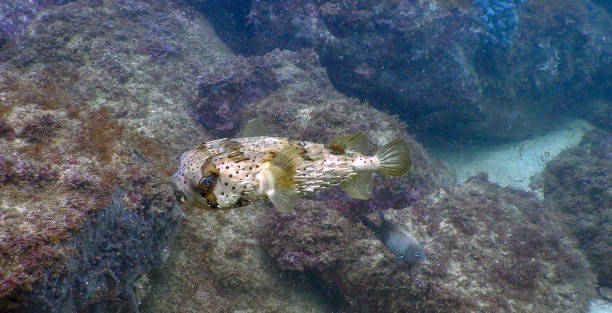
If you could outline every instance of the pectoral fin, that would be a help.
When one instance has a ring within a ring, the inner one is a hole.
[[[279,151],[271,162],[270,166],[265,172],[258,175],[260,186],[260,192],[266,194],[276,209],[282,212],[288,212],[292,210],[297,199],[297,192],[294,177],[296,172],[296,168],[300,161],[303,150],[293,146],[287,146]]]

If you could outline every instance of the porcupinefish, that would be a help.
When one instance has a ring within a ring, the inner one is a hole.
[[[178,170],[172,177],[172,185],[178,200],[183,203],[207,209],[228,209],[243,206],[263,198],[268,198],[279,211],[286,212],[293,208],[296,198],[300,195],[311,193],[320,189],[338,185],[353,198],[368,199],[371,193],[373,172],[396,176],[404,175],[411,167],[410,151],[407,144],[401,139],[392,140],[373,156],[366,156],[364,152],[368,144],[366,137],[362,133],[338,137],[328,145],[304,141],[296,141],[285,138],[260,136],[259,137],[227,138],[206,142],[182,154]]]
[[[365,216],[361,216],[361,220],[363,224],[374,232],[377,237],[397,258],[397,260],[414,265],[422,262],[426,259],[423,246],[420,242],[398,227],[385,219],[383,211],[378,213],[382,222],[379,226]]]

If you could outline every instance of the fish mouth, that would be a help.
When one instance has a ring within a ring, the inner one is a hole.
[[[176,173],[172,175],[170,183],[173,190],[175,191],[179,190],[177,183],[177,173]]]
[[[177,173],[175,173],[172,177],[171,182],[171,186],[174,192],[175,199],[179,202],[183,204],[186,203],[186,199],[185,194],[181,189],[178,184],[178,180]]]
[[[175,191],[174,194],[176,200],[182,204],[186,203],[186,199],[184,194],[180,191]]]

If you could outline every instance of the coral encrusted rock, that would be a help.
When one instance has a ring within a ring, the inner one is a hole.
[[[464,185],[451,189],[441,189],[404,209],[386,211],[386,217],[390,222],[406,229],[415,237],[424,242],[427,261],[416,268],[397,262],[376,237],[360,223],[347,218],[339,211],[331,209],[322,202],[302,202],[295,212],[287,214],[272,213],[265,216],[260,234],[262,243],[279,268],[316,282],[345,303],[347,310],[358,312],[584,312],[595,292],[594,277],[585,258],[580,252],[559,219],[532,194],[514,189],[504,188],[488,182],[485,176],[475,176]]]
[[[200,14],[179,9],[172,4],[153,4],[142,1],[62,1],[44,6],[24,1],[8,4],[21,5],[12,12],[29,11],[28,20],[8,34],[8,43],[0,46],[0,261],[0,312],[136,312],[150,285],[147,273],[167,260],[168,242],[179,222],[181,213],[168,182],[181,150],[199,141],[202,129],[189,115],[188,97],[196,91],[192,69],[216,64],[229,50],[218,41]],[[187,50],[177,43],[192,47]]]
[[[225,16],[217,26],[226,41],[243,48],[242,53],[261,55],[276,48],[297,50],[306,46],[316,50],[334,85],[340,92],[369,101],[378,108],[398,114],[407,121],[415,134],[437,135],[441,138],[475,138],[517,139],[529,136],[553,126],[560,116],[572,116],[579,112],[587,118],[597,118],[597,103],[611,100],[610,83],[612,76],[612,41],[607,39],[612,31],[612,19],[609,13],[589,0],[558,0],[552,5],[548,0],[514,0],[358,1],[329,0],[246,1],[237,6],[216,5],[217,1],[193,0],[204,13],[214,17]],[[232,25],[247,25],[232,32]]]
[[[612,287],[612,221],[612,134],[601,130],[595,130],[586,134],[579,145],[563,152],[550,162],[543,173],[545,198],[553,203],[579,242],[578,246],[587,256],[598,276],[599,285]]]
[[[150,139],[124,126],[109,107],[90,109],[81,107],[62,92],[52,73],[45,70],[27,73],[4,67],[0,73],[3,102],[1,116],[14,132],[14,138],[0,138],[0,256],[0,309],[18,312],[68,312],[85,309],[92,312],[134,310],[136,302],[131,284],[138,276],[161,264],[163,251],[178,222],[179,210],[168,187],[160,183],[168,171],[169,154],[153,147]]]

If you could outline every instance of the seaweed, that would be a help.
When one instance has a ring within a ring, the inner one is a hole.
[[[50,137],[53,136],[54,130],[58,125],[56,120],[53,114],[46,113],[29,121],[22,129],[18,136],[25,139],[31,143],[48,143]]]
[[[15,135],[15,132],[12,126],[5,120],[0,118],[0,137],[3,137],[9,140],[13,139]]]
[[[121,137],[124,127],[111,117],[112,109],[108,107],[101,107],[101,108],[88,114],[82,121],[81,126],[83,130],[76,140],[76,142],[79,148],[96,156],[102,163],[111,163],[114,151],[112,143]]]

